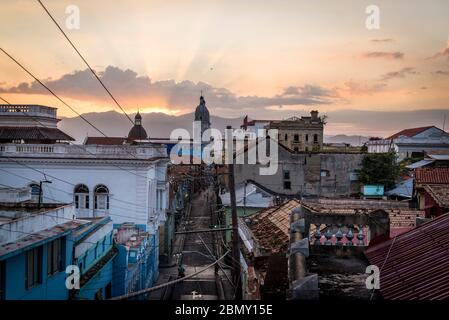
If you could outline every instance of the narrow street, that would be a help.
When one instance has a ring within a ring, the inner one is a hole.
[[[197,272],[215,261],[216,251],[216,244],[218,242],[218,235],[213,232],[194,232],[196,233],[177,234],[174,244],[174,265],[169,268],[161,269],[157,285],[174,280],[178,278],[178,266],[182,265],[187,276]],[[232,291],[227,280],[230,275],[231,270],[221,263],[221,268],[217,265],[208,269],[193,277],[186,280],[170,286],[163,290],[159,290],[153,293],[150,297],[151,300],[218,300],[232,297]],[[211,212],[214,208],[215,199],[211,188],[198,194],[196,194],[192,202],[190,213],[180,224],[177,231],[193,231],[210,229],[212,224]]]

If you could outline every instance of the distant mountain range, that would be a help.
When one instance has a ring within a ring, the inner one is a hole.
[[[192,132],[192,122],[195,114],[191,113],[178,116],[173,116],[162,113],[143,113],[142,116],[142,123],[150,138],[167,138],[174,129],[182,128]],[[132,126],[131,122],[122,114],[112,111],[99,113],[89,113],[83,114],[83,117],[93,124],[106,135],[110,137],[126,137]],[[77,142],[82,142],[86,136],[102,136],[102,134],[96,130],[79,117],[72,118],[63,118],[59,124],[59,128],[77,140]],[[243,117],[230,119],[215,116],[211,116],[211,121],[212,127],[223,131],[228,124],[235,128],[239,128],[243,121]],[[135,114],[130,114],[130,118],[134,119]]]
[[[327,143],[345,143],[349,144],[353,146],[361,146],[370,139],[369,138],[369,137],[357,135],[339,135],[331,136],[325,135],[324,138],[324,142]]]
[[[164,138],[169,137],[172,130],[179,128],[183,128],[192,133],[192,120],[195,118],[193,113],[186,114],[178,116],[173,116],[162,113],[143,113],[142,118],[143,124],[149,136],[153,138]],[[113,137],[123,137],[127,136],[132,124],[120,113],[112,111],[97,113],[87,113],[82,115],[108,136]],[[73,118],[62,118],[59,128],[77,140],[77,142],[82,142],[86,136],[103,136],[78,116]],[[325,135],[325,143],[348,143],[355,146],[361,145],[368,140],[368,137],[355,135]],[[222,131],[229,125],[238,129],[243,122],[243,117],[235,118],[224,118],[217,116],[211,116],[212,127],[216,128]],[[133,119],[135,114],[129,114]]]

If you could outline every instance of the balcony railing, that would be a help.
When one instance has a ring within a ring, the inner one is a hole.
[[[93,158],[97,157],[106,158],[128,158],[147,159],[155,157],[166,157],[167,155],[165,147],[149,145],[133,146],[122,145],[118,146],[77,145],[61,144],[2,144],[0,147],[0,156],[6,156],[11,157],[18,156],[41,157],[59,157],[63,158],[66,157]]]
[[[28,115],[42,116],[56,118],[56,115],[57,109],[55,108],[45,106],[37,105],[0,105],[0,114],[7,114],[11,115],[12,114],[23,115],[24,112]]]

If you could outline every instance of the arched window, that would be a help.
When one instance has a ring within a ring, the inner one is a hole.
[[[78,209],[89,209],[89,190],[87,186],[83,184],[80,184],[75,187],[74,192],[74,196],[75,208]]]
[[[94,198],[94,208],[100,210],[109,210],[109,192],[108,188],[104,185],[97,185],[94,191],[95,200]]]
[[[38,202],[39,201],[40,193],[40,188],[39,184],[35,183],[31,183],[29,186],[31,189],[31,195],[32,199],[34,202]]]

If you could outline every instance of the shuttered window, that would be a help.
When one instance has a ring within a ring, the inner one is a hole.
[[[42,259],[42,247],[38,247],[27,251],[26,256],[26,288],[29,289],[35,286],[41,282]]]
[[[63,258],[62,250],[62,239],[57,239],[47,244],[47,273],[48,275],[52,275],[62,270],[62,256]]]

